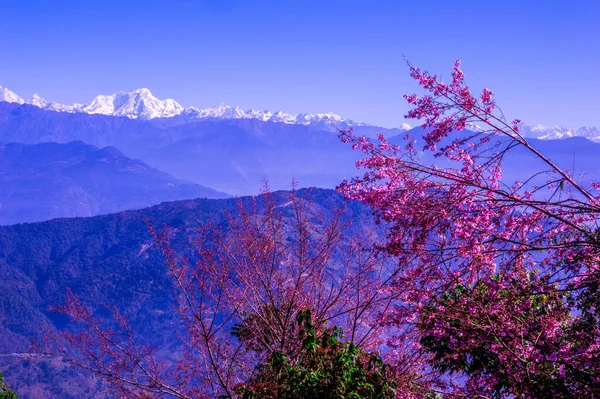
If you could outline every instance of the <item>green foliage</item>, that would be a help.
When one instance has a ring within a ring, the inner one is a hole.
[[[384,364],[380,356],[374,353],[368,353],[359,349],[351,342],[343,342],[343,331],[337,326],[318,335],[312,322],[310,311],[305,310],[298,313],[297,320],[299,326],[298,339],[301,345],[299,354],[293,362],[282,352],[272,353],[265,362],[257,368],[257,373],[250,381],[237,387],[237,392],[243,399],[273,398],[290,399],[316,398],[345,399],[375,398],[380,399],[393,398],[395,393],[395,384],[388,366]]]
[[[16,393],[12,390],[10,390],[5,381],[3,377],[3,375],[0,371],[0,399],[17,399],[17,397]]]

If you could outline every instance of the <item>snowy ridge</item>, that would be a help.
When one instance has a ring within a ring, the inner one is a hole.
[[[60,112],[96,114],[127,117],[133,119],[143,119],[168,118],[180,116],[190,120],[233,119],[256,119],[265,121],[307,125],[321,123],[335,125],[372,126],[364,123],[356,123],[333,113],[303,114],[293,114],[281,112],[272,112],[265,110],[243,109],[222,104],[214,107],[202,109],[191,107],[186,109],[173,99],[160,100],[152,95],[149,89],[144,88],[129,92],[120,92],[110,95],[98,95],[88,103],[84,104],[65,105],[43,99],[38,94],[34,94],[32,98],[26,101],[11,91],[0,86],[0,101],[32,105],[42,109]],[[403,124],[401,129],[408,130],[410,126]]]
[[[357,123],[331,112],[327,113],[308,114],[304,113],[296,114],[281,112],[271,112],[266,110],[244,109],[223,104],[213,107],[201,109],[193,107],[185,108],[173,99],[161,100],[153,96],[149,89],[143,88],[128,92],[121,91],[111,95],[98,95],[88,103],[67,105],[45,100],[36,93],[27,101],[5,87],[0,86],[0,101],[32,105],[42,109],[60,112],[98,114],[148,120],[158,118],[169,118],[179,116],[189,120],[257,119],[263,121],[305,125],[318,124],[324,124],[342,126],[373,126],[365,123]],[[573,137],[583,137],[596,142],[600,142],[600,129],[593,127],[583,127],[576,129],[563,126],[547,126],[522,123],[521,128],[523,135],[527,137],[552,140]],[[408,130],[412,127],[405,123],[400,126],[400,130]],[[478,126],[470,126],[476,130]]]
[[[60,112],[77,112],[77,107],[81,106],[80,104],[76,104],[72,106],[68,106],[64,105],[54,102],[45,100],[36,93],[32,97],[32,98],[24,102],[26,104],[32,105],[43,109]]]
[[[24,103],[24,100],[20,97],[11,91],[4,87],[0,86],[0,101],[22,104]]]
[[[600,142],[600,129],[593,127],[583,127],[576,129],[558,125],[552,126],[535,125],[527,123],[521,123],[521,131],[524,136],[527,137],[549,140],[560,139],[574,137],[583,137],[596,142]]]
[[[178,115],[182,113],[184,108],[174,100],[168,99],[162,101],[153,96],[148,89],[143,88],[130,92],[119,92],[112,95],[100,95],[96,97],[88,104],[82,106],[78,111],[91,114],[100,114],[118,116],[123,116],[135,119],[138,118],[143,119],[166,118]]]
[[[355,123],[336,114],[332,113],[304,114],[290,114],[279,111],[274,113],[266,110],[253,110],[255,109],[244,110],[238,107],[231,107],[224,104],[217,105],[219,106],[203,109],[199,109],[192,107],[184,111],[182,115],[195,119],[256,119],[264,121],[287,123],[288,124],[303,124],[305,125],[317,123],[338,124],[366,125],[367,124]]]

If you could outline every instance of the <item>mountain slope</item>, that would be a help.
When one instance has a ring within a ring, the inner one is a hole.
[[[165,173],[150,167],[141,161],[128,158],[114,147],[98,148],[78,141],[65,144],[48,143],[32,145],[13,143],[0,145],[0,224],[40,221],[58,217],[89,216],[145,207],[165,201],[202,197],[213,198],[222,198],[228,195],[195,184],[179,180]]]
[[[63,303],[67,286],[87,303],[99,309],[105,304],[115,305],[124,312],[140,334],[157,345],[172,348],[177,345],[172,304],[172,286],[163,261],[155,247],[144,220],[148,218],[154,226],[168,225],[176,229],[171,244],[181,253],[188,253],[191,239],[200,223],[210,221],[225,227],[227,213],[235,214],[238,204],[236,199],[199,199],[166,203],[146,209],[96,217],[52,220],[48,222],[0,227],[0,370],[4,372],[8,382],[19,392],[30,392],[30,384],[41,384],[39,396],[32,394],[18,396],[23,399],[30,399],[50,397],[72,398],[92,396],[78,396],[75,390],[69,397],[55,382],[57,377],[53,368],[47,366],[44,371],[31,370],[37,362],[29,361],[29,369],[25,367],[25,360],[14,356],[1,356],[3,354],[26,351],[29,338],[41,337],[43,325],[64,326],[67,320],[47,311],[48,305]],[[322,213],[325,218],[331,217],[336,207],[346,206],[343,221],[352,221],[350,232],[376,232],[370,210],[359,202],[346,202],[334,190],[316,190],[300,190],[298,194],[315,213]],[[277,206],[287,217],[291,216],[288,192],[273,193]],[[252,207],[254,199],[246,197],[241,199],[245,207]],[[30,377],[27,381],[21,378],[24,374]],[[262,199],[257,198],[258,210]],[[82,387],[90,385],[88,380]],[[73,389],[78,390],[79,383]]]
[[[303,125],[293,125],[240,119],[189,124],[171,128],[168,131],[177,139],[166,145],[148,149],[137,155],[149,163],[174,175],[186,179],[223,191],[235,194],[250,194],[257,193],[263,179],[267,178],[273,189],[288,189],[294,179],[303,187],[311,186],[326,188],[334,188],[343,178],[356,175],[355,161],[361,156],[339,140],[336,133]],[[214,174],[199,175],[198,171],[215,170]]]

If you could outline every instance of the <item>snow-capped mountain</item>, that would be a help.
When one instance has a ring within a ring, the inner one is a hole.
[[[153,96],[148,89],[139,89],[132,92],[119,92],[112,95],[102,95],[96,96],[93,100],[86,104],[65,105],[43,99],[38,94],[34,94],[31,99],[24,102],[31,105],[47,110],[72,113],[77,112],[92,114],[99,114],[117,116],[123,116],[135,119],[144,119],[163,118],[175,116],[181,114],[184,108],[175,101],[171,99],[167,99],[162,101]]]
[[[28,104],[36,106],[43,109],[47,108],[50,104],[50,102],[45,100],[36,93],[37,94],[34,94],[30,100],[26,101],[26,104]]]
[[[180,116],[184,121],[205,120],[247,119],[255,119],[267,122],[274,122],[305,125],[322,124],[346,127],[351,125],[370,128],[375,126],[364,123],[357,123],[332,112],[326,113],[308,114],[304,113],[296,114],[281,112],[273,112],[266,110],[244,109],[223,104],[213,107],[201,109],[194,107],[185,108],[173,99],[159,100],[146,88],[137,89],[131,92],[120,92],[110,95],[99,95],[92,99],[89,103],[68,105],[46,100],[36,93],[27,101],[5,87],[0,86],[0,101],[32,105],[47,110],[60,112],[98,114],[147,120],[159,118],[169,118]],[[542,139],[547,140],[574,137],[583,137],[596,142],[600,142],[600,129],[593,127],[583,127],[576,129],[563,126],[547,126],[522,123],[521,128],[525,137]],[[412,128],[404,122],[399,128],[403,132]]]
[[[552,126],[535,125],[527,123],[521,123],[521,132],[526,137],[536,138],[545,140],[560,139],[572,137],[583,137],[596,142],[600,142],[600,129],[593,127],[583,127],[576,129],[558,125]]]
[[[202,109],[191,107],[186,109],[174,100],[170,99],[161,100],[153,96],[149,89],[144,88],[129,92],[120,92],[110,95],[99,95],[86,104],[65,105],[46,100],[36,94],[29,100],[25,101],[19,96],[7,89],[0,86],[0,101],[24,103],[48,110],[60,112],[99,114],[148,120],[158,118],[168,118],[179,116],[189,120],[224,119],[257,119],[263,121],[279,122],[289,124],[301,124],[305,125],[321,123],[335,125],[372,126],[364,123],[356,123],[333,113],[301,114],[293,114],[281,112],[272,112],[265,110],[243,109],[222,104],[214,107]],[[402,130],[407,130],[411,127],[403,123]]]
[[[193,107],[189,108],[182,113],[185,116],[195,119],[257,119],[263,121],[278,122],[290,124],[302,124],[306,125],[319,123],[334,124],[351,124],[359,126],[368,126],[363,123],[355,123],[336,114],[332,113],[304,114],[292,114],[279,111],[274,113],[266,110],[256,110],[252,109],[244,110],[239,107],[231,107],[224,104],[217,105],[219,106],[203,109],[198,109]]]
[[[43,98],[36,93],[29,100],[25,101],[25,105],[26,104],[32,105],[43,109],[48,110],[60,112],[77,112],[77,109],[82,105],[78,104],[71,106],[64,105],[52,101],[48,101]]]
[[[24,100],[20,97],[11,91],[4,87],[0,86],[0,101],[23,104]]]
[[[91,102],[80,107],[78,111],[91,114],[100,114],[144,119],[165,118],[172,117],[181,114],[185,109],[173,99],[160,100],[153,96],[148,89],[143,88],[130,92],[119,92],[112,95],[100,95],[94,98]]]

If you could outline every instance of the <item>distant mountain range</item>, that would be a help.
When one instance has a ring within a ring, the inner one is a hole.
[[[340,142],[335,125],[324,123],[303,124],[265,121],[255,118],[209,119],[192,119],[182,114],[167,118],[141,119],[94,114],[49,111],[30,104],[0,102],[0,143],[23,143],[22,152],[16,144],[0,152],[0,165],[5,165],[0,178],[0,224],[45,220],[53,217],[87,216],[139,208],[164,201],[200,197],[222,197],[228,195],[252,195],[258,193],[266,178],[273,190],[289,189],[294,179],[302,187],[334,188],[344,179],[362,174],[354,164],[363,155]],[[565,169],[572,170],[583,181],[600,181],[600,167],[597,161],[600,144],[564,134],[565,140],[530,140]],[[503,170],[506,181],[522,180],[544,167],[526,153],[516,149],[509,154]],[[380,132],[394,142],[401,142],[407,131],[363,125],[354,126],[355,133],[372,137]],[[79,151],[87,152],[86,161],[82,162],[72,147],[34,146],[43,143],[65,144],[79,140]],[[422,135],[422,128],[417,127],[407,133],[414,137]],[[440,159],[430,159],[441,166]],[[17,153],[23,158],[13,159]]]
[[[161,100],[152,95],[149,89],[145,88],[138,89],[131,92],[118,92],[111,95],[99,95],[93,98],[90,102],[83,104],[66,105],[44,99],[37,94],[33,95],[31,99],[26,100],[8,89],[0,85],[0,101],[21,104],[29,104],[45,110],[61,112],[96,114],[115,116],[147,120],[165,118],[175,118],[169,124],[194,122],[206,120],[254,119],[266,122],[279,122],[289,124],[318,125],[332,125],[342,128],[355,127],[359,126],[377,128],[376,126],[365,123],[352,121],[334,113],[300,114],[292,114],[279,111],[273,112],[265,110],[243,109],[222,104],[210,108],[200,109],[193,107],[185,108],[173,99]],[[522,131],[526,137],[542,139],[560,139],[572,137],[584,137],[592,141],[600,142],[600,129],[595,127],[586,127],[574,128],[562,126],[545,126],[526,122],[521,125]],[[404,124],[396,129],[405,131],[411,129],[408,124]]]
[[[297,178],[301,186],[335,187],[343,177],[349,177],[358,174],[353,162],[361,156],[347,145],[340,142],[335,126],[318,124],[290,124],[249,119],[203,120],[178,124],[176,118],[145,120],[79,113],[52,112],[30,105],[4,102],[0,102],[0,142],[18,142],[29,144],[48,142],[66,143],[72,141],[80,141],[100,147],[113,146],[122,151],[126,156],[139,159],[151,166],[180,178],[235,195],[257,194],[264,178],[268,178],[274,189],[289,189],[293,178]],[[400,129],[386,129],[367,126],[356,126],[358,134],[373,135],[380,132],[393,137],[405,131]]]
[[[17,142],[32,144],[47,142],[67,143],[71,141],[80,141],[100,147],[115,146],[128,157],[139,159],[150,166],[182,179],[234,195],[250,195],[258,193],[264,178],[268,179],[273,189],[289,189],[292,179],[296,179],[301,187],[311,186],[333,188],[344,178],[361,174],[355,167],[355,161],[363,155],[340,142],[335,126],[324,124],[290,124],[249,119],[206,120],[179,122],[178,117],[147,120],[79,113],[66,113],[46,111],[34,106],[0,102],[0,143]],[[600,168],[597,161],[600,145],[578,137],[565,140],[546,140],[530,139],[533,146],[543,146],[551,160],[557,156],[560,166],[570,170],[575,166],[575,172],[587,179],[600,180]],[[536,172],[541,166],[525,152],[513,151],[505,164],[505,175],[508,181]],[[401,142],[407,132],[400,129],[387,129],[368,126],[355,126],[356,134],[371,136],[381,132],[393,141]],[[422,135],[422,128],[418,127],[408,132],[413,138]]]
[[[267,122],[279,122],[289,124],[331,124],[344,127],[353,126],[372,126],[364,123],[357,123],[333,113],[301,114],[292,114],[279,111],[274,113],[266,110],[243,109],[222,104],[215,107],[200,109],[193,107],[185,108],[172,99],[160,100],[152,95],[149,89],[145,88],[138,89],[131,92],[118,92],[111,95],[98,95],[88,103],[67,105],[45,100],[37,94],[27,101],[8,89],[0,86],[0,101],[32,105],[42,109],[59,112],[97,114],[148,120],[159,118],[170,118],[181,115],[180,121],[190,121],[224,119],[255,119]],[[407,131],[411,127],[405,124],[399,128]]]
[[[593,127],[583,127],[576,129],[563,126],[550,126],[536,125],[524,123],[520,126],[525,137],[536,138],[544,140],[552,140],[576,137],[583,137],[595,142],[600,142],[600,129]]]
[[[71,142],[66,144],[48,143],[29,145],[16,143],[0,144],[0,224],[8,224],[40,221],[60,217],[90,216],[146,207],[165,201],[199,198],[225,198],[229,195],[193,183],[177,179],[170,175],[150,167],[143,162],[126,157],[120,151],[113,147],[100,148],[80,142]]]

